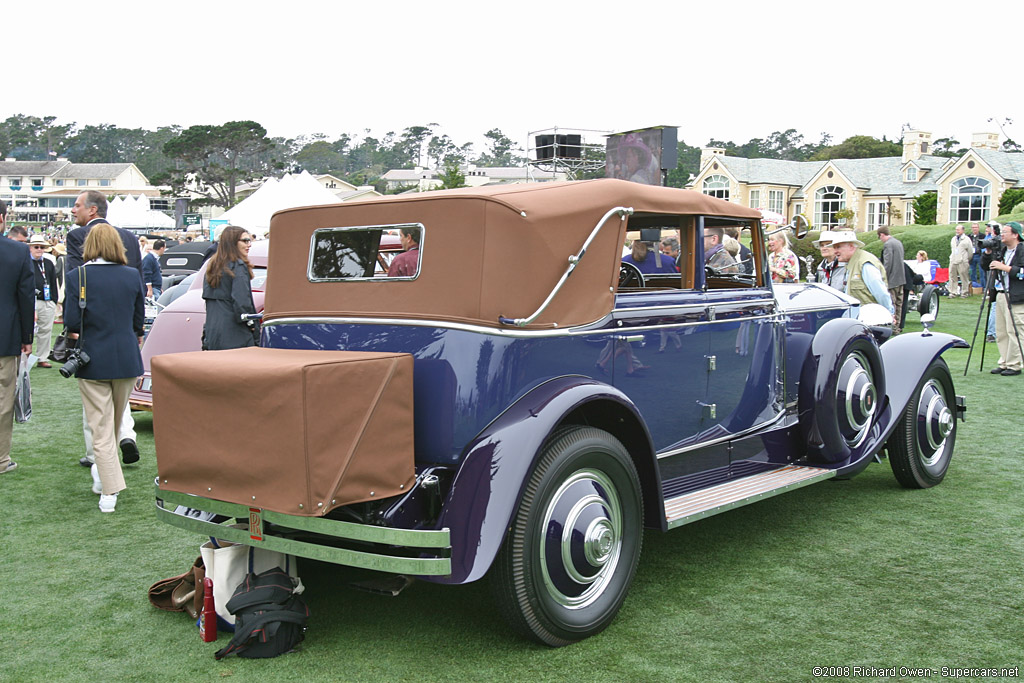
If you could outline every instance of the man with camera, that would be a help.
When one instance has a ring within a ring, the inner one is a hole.
[[[1002,292],[992,293],[996,298],[996,341],[1000,356],[998,366],[991,373],[1009,376],[1021,375],[1024,359],[1022,355],[1022,338],[1024,338],[1024,247],[1021,247],[1022,227],[1020,223],[1012,220],[1001,227],[1002,248],[995,248],[989,268],[1002,285]]]

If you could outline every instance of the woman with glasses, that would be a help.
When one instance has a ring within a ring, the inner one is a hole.
[[[222,230],[216,251],[208,263],[203,286],[203,298],[206,302],[206,316],[203,335],[203,350],[220,350],[256,346],[258,335],[255,323],[242,317],[256,312],[250,285],[253,271],[248,258],[252,238],[244,229],[236,226],[227,226]]]

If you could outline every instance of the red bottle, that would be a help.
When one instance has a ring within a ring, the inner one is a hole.
[[[204,595],[203,608],[200,617],[200,623],[199,627],[201,636],[203,642],[213,642],[217,640],[217,618],[214,601],[213,592],[213,582],[211,578],[207,577],[203,580]]]

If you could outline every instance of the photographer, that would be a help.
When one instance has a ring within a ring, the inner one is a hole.
[[[1021,247],[1022,229],[1020,223],[1013,221],[1002,226],[1001,231],[1002,248],[995,248],[989,268],[1002,284],[1002,296],[992,293],[996,298],[996,341],[1000,355],[998,367],[992,370],[992,374],[999,374],[1006,376],[1020,375],[1022,366],[1021,337],[1024,333],[1024,247]]]
[[[92,466],[93,492],[100,494],[99,507],[102,512],[114,512],[118,493],[126,487],[119,459],[117,434],[135,379],[144,373],[139,346],[142,340],[144,319],[144,293],[138,271],[127,266],[125,247],[116,229],[107,223],[95,224],[85,239],[83,250],[85,265],[68,272],[64,323],[67,330],[79,333],[78,350],[60,371],[63,376],[77,376],[86,419],[92,431],[95,462]],[[81,306],[83,289],[85,306]]]

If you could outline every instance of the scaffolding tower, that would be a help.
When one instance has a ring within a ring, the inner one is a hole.
[[[537,180],[535,172],[540,171],[555,174],[564,173],[567,179],[575,180],[584,172],[602,170],[605,165],[606,137],[611,131],[553,127],[528,133],[527,148],[527,164],[528,176],[531,181]]]

